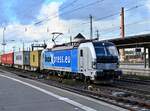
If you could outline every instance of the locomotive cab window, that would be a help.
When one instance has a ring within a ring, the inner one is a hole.
[[[83,50],[80,50],[80,57],[83,57]]]

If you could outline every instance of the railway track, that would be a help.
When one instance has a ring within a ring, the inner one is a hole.
[[[134,89],[132,90],[128,88],[125,86],[113,84],[114,85],[88,85],[81,82],[76,83],[74,80],[75,83],[71,85],[64,82],[62,82],[66,80],[60,81],[59,81],[57,77],[50,77],[47,79],[43,76],[38,73],[35,73],[39,76],[33,76],[34,74],[34,72],[29,72],[16,69],[15,70],[11,68],[7,69],[5,67],[1,68],[4,69],[13,73],[17,75],[22,77],[36,80],[44,83],[67,90],[80,94],[94,98],[120,107],[133,111],[146,111],[150,110],[150,94],[147,90],[147,92],[141,92]]]
[[[137,84],[148,85],[150,85],[150,80],[142,80],[135,78],[131,77],[133,78],[129,77],[131,78],[127,77],[123,77],[119,79],[117,79],[114,81],[120,82],[124,82]]]
[[[149,98],[150,94],[150,81],[148,80],[143,80],[132,78],[124,77],[119,80],[115,80],[114,85],[113,83],[114,87],[119,87],[117,88],[124,89],[130,91],[135,92],[139,94],[142,94],[147,96],[147,94]]]
[[[130,89],[123,86],[118,86],[120,85],[116,86],[113,85],[109,86],[102,86],[96,85],[96,90],[98,90],[98,92],[102,92],[101,91],[105,93],[106,94],[110,94],[111,96],[119,98],[121,101],[119,102],[128,106],[129,105],[130,105],[135,108],[140,106],[146,106],[149,110],[150,106],[150,93],[146,94],[144,93],[138,92],[135,90],[128,90]]]

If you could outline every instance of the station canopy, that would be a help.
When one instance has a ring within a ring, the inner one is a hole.
[[[143,35],[138,35],[130,36],[123,38],[119,38],[107,40],[114,43],[117,47],[118,48],[128,48],[143,47],[150,47],[150,34],[141,34]]]

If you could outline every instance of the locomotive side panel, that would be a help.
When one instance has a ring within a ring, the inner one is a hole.
[[[71,58],[71,66],[72,72],[73,72],[77,73],[78,71],[78,59],[79,61],[78,56],[78,50],[76,49],[72,49]]]
[[[78,61],[77,56],[77,49],[68,49],[70,50],[65,50],[49,51],[44,51],[42,55],[42,59],[41,62],[43,69],[48,69],[55,70],[64,71],[73,72],[77,72],[78,70],[78,66],[77,61],[78,63],[77,59]]]

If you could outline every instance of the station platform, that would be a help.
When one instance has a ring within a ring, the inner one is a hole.
[[[122,68],[123,74],[137,75],[142,76],[149,76],[150,78],[150,68],[146,67],[145,69],[144,64],[121,64],[120,67],[121,70]]]
[[[126,111],[126,110],[116,106],[108,104],[104,102],[100,101],[84,96],[64,90],[51,86],[32,80],[24,78],[19,77],[9,72],[3,71],[5,70],[0,70],[0,101],[1,99],[0,106],[0,110],[9,111]]]

